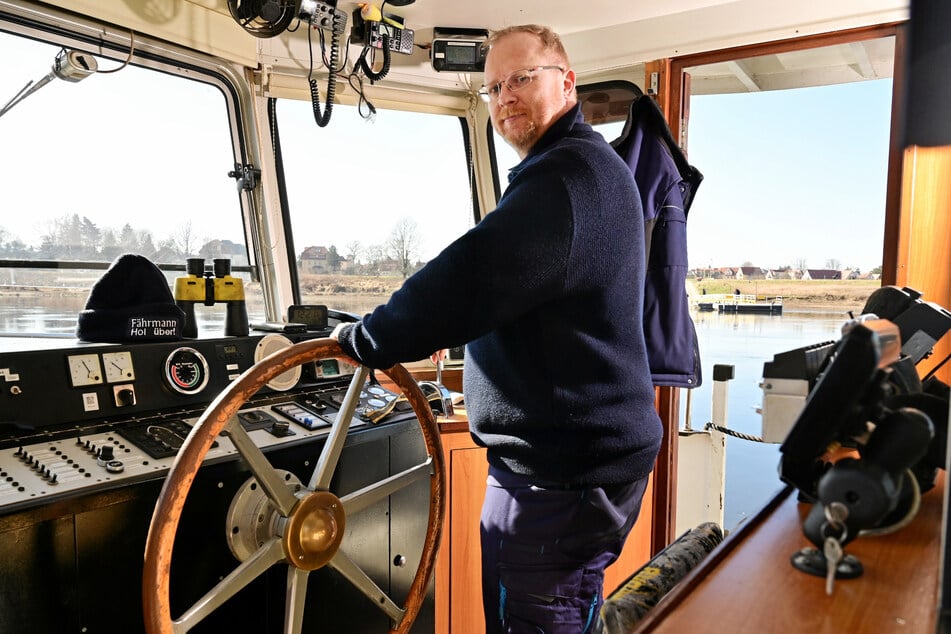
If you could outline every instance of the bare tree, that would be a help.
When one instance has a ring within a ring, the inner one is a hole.
[[[359,241],[354,240],[346,244],[346,258],[350,263],[351,271],[356,271],[355,266],[359,257],[363,254],[364,249],[362,245]]]
[[[801,271],[807,269],[807,260],[804,258],[797,258],[795,261],[793,266],[797,269]]]
[[[328,262],[330,270],[335,273],[340,271],[340,263],[343,258],[339,254],[335,245],[331,245],[328,250]]]
[[[825,267],[826,269],[835,270],[839,270],[842,268],[841,263],[838,259],[832,258],[826,259]]]
[[[373,275],[379,275],[381,272],[383,262],[386,256],[384,246],[376,244],[366,248],[367,267],[366,265],[367,272]]]
[[[386,246],[389,255],[398,262],[402,276],[405,279],[413,269],[413,262],[417,255],[420,240],[418,232],[418,224],[411,218],[405,217],[400,219],[392,231]]]
[[[188,257],[194,254],[194,249],[195,237],[193,233],[191,221],[188,221],[180,226],[173,236],[176,246],[179,251],[181,256]]]

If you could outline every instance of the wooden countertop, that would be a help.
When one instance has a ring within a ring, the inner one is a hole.
[[[467,414],[463,405],[456,405],[454,408],[454,413],[452,417],[437,416],[436,420],[438,424],[441,433],[468,432],[469,430]]]
[[[681,633],[686,632],[773,633],[806,632],[810,634],[935,632],[939,595],[944,479],[942,471],[937,486],[923,495],[919,513],[909,525],[889,535],[861,537],[846,545],[845,551],[861,560],[865,574],[853,580],[836,580],[832,597],[825,594],[825,579],[794,570],[789,560],[794,552],[811,544],[801,532],[801,520],[810,507],[797,502],[797,490],[785,488],[759,514],[733,533],[645,616],[635,632]]]

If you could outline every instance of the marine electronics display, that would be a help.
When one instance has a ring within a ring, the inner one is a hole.
[[[780,354],[764,366],[764,384],[778,380],[800,381],[809,388],[804,405],[781,446],[780,478],[800,490],[800,499],[814,504],[803,524],[804,533],[818,548],[798,551],[791,560],[798,569],[821,576],[854,577],[862,573],[861,563],[842,552],[842,546],[864,534],[884,534],[908,524],[917,512],[921,494],[934,486],[938,470],[945,467],[949,394],[948,386],[931,375],[920,379],[915,365],[929,355],[935,343],[951,328],[951,313],[942,307],[921,300],[920,294],[909,288],[883,287],[871,295],[861,316],[845,324],[840,341],[823,343]]]

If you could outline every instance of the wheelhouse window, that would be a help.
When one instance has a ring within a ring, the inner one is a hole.
[[[281,100],[276,107],[301,298],[304,303],[320,304],[361,315],[382,303],[413,273],[474,224],[468,162],[459,118],[451,116],[387,110],[379,110],[372,121],[364,119],[356,107],[335,104],[331,123],[323,128],[316,126],[310,102]]]
[[[577,92],[584,119],[609,142],[619,137],[626,121],[629,107],[633,100],[642,94],[640,88],[631,82],[620,80],[613,80],[577,86]],[[501,195],[507,184],[509,170],[521,161],[516,153],[491,127],[489,122],[489,128],[492,134],[497,170],[497,196]]]
[[[0,217],[0,333],[71,334],[91,288],[108,264],[124,253],[139,253],[164,268],[171,283],[180,272],[172,270],[194,257],[231,259],[234,274],[245,277],[250,312],[261,313],[257,284],[250,284],[248,251],[235,182],[228,174],[235,162],[227,100],[219,87],[191,79],[0,31],[0,56],[11,62],[0,78],[0,170],[4,183],[3,213]],[[97,72],[70,75],[70,66],[95,68]],[[208,312],[208,321],[224,320],[221,310]]]

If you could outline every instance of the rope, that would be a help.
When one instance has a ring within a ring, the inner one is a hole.
[[[708,422],[705,426],[705,430],[713,429],[725,434],[745,440],[755,442],[766,443],[763,438],[739,432]]]

